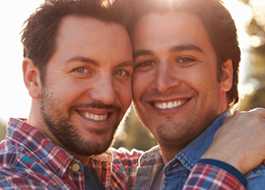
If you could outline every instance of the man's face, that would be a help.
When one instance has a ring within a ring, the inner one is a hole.
[[[114,23],[107,23],[88,17],[76,17],[73,16],[64,18],[60,26],[57,37],[56,50],[47,65],[47,69],[42,90],[41,110],[45,123],[54,137],[68,150],[77,154],[84,155],[88,155],[100,153],[106,150],[110,144],[115,130],[131,102],[132,49],[127,32],[122,26]]]
[[[146,15],[139,19],[135,26],[133,36],[133,41],[135,49],[135,68],[133,78],[133,100],[138,114],[145,126],[149,128],[158,141],[160,145],[164,146],[181,148],[198,135],[216,116],[227,108],[226,97],[227,85],[230,88],[231,77],[222,81],[218,81],[217,74],[217,59],[214,49],[211,44],[207,33],[202,23],[197,16],[186,13],[180,13],[169,12],[160,14],[154,13]]]

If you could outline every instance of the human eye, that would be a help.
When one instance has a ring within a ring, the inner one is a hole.
[[[194,57],[186,56],[177,56],[175,59],[175,63],[176,63],[183,67],[187,67],[191,66],[196,63],[196,59]]]
[[[76,67],[71,70],[71,74],[72,74],[76,77],[80,78],[84,78],[90,76],[92,73],[90,69],[88,67],[84,66],[79,66],[77,67]]]
[[[127,79],[131,77],[132,73],[129,69],[121,68],[119,68],[114,71],[114,75],[116,78],[123,79]]]
[[[134,65],[134,70],[137,71],[148,71],[152,69],[155,65],[156,64],[155,60],[153,60],[149,59],[151,60],[146,60],[136,61]]]

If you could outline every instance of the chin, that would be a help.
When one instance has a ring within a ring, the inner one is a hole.
[[[83,147],[83,151],[87,154],[91,155],[100,154],[104,152],[109,148],[112,143],[113,137],[113,135],[109,136],[104,135],[100,135],[96,137],[95,136],[93,141],[92,138],[86,141],[86,142]]]
[[[104,152],[108,149],[112,142],[113,135],[107,134],[109,135],[103,134],[93,134],[83,135],[85,134],[79,135],[81,134],[77,135],[77,134],[71,138],[66,141],[64,138],[61,142],[61,143],[65,149],[72,153],[76,155],[85,156],[89,156],[103,153]]]
[[[76,143],[69,147],[65,147],[71,152],[72,152],[77,155],[84,156],[88,156],[100,154],[104,152],[108,149],[111,144],[111,140],[110,142],[102,143],[89,143],[77,144]]]

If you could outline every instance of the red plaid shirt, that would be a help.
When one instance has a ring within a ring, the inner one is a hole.
[[[8,126],[7,135],[0,145],[0,189],[49,189],[89,189],[89,187],[85,187],[84,169],[84,165],[94,168],[106,189],[111,190],[131,189],[135,181],[136,171],[138,160],[142,153],[139,151],[131,151],[111,149],[102,155],[89,157],[86,163],[81,163],[70,154],[60,147],[52,143],[48,138],[35,128],[20,120],[11,119]],[[186,183],[185,188],[189,190],[199,190],[203,182],[213,185],[214,189],[245,189],[234,176],[219,168],[204,164],[199,164],[194,167]]]

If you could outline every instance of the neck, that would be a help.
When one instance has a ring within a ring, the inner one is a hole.
[[[174,156],[182,149],[178,148],[180,149],[176,148],[170,148],[166,146],[161,146],[160,144],[160,149],[162,157],[164,163],[167,163],[174,158]]]

